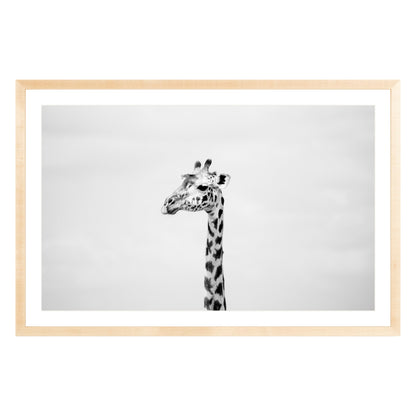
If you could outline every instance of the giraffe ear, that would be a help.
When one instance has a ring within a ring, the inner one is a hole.
[[[228,186],[230,179],[230,175],[226,174],[218,174],[217,177],[216,182],[218,186],[222,189],[226,188]]]

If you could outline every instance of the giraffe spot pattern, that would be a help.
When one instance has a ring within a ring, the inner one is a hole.
[[[212,297],[208,298],[207,299],[207,308],[208,310],[212,310],[213,308],[213,306],[214,298]]]
[[[218,250],[215,250],[215,254],[214,252],[213,257],[216,259],[214,260],[218,260],[221,256],[223,252],[223,250],[221,246]]]
[[[212,284],[209,278],[205,277],[204,280],[204,286],[206,290],[212,294],[213,290]]]
[[[217,268],[214,279],[217,280],[222,274],[222,265],[220,264]]]
[[[221,308],[221,303],[217,300],[215,300],[213,306],[213,310],[220,310]]]
[[[215,229],[217,229],[218,222],[218,218],[217,218],[213,221],[212,222],[212,223]]]
[[[223,295],[223,287],[222,283],[220,283],[217,286],[216,290],[215,288],[215,294],[217,294],[221,296]]]
[[[212,248],[213,244],[213,240],[212,242],[211,240],[207,239],[207,243],[206,254],[211,253]]]
[[[209,262],[206,262],[205,267],[208,272],[212,273],[213,269],[214,271],[214,266],[212,262],[211,261],[207,261]]]

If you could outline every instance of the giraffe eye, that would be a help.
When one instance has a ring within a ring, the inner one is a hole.
[[[208,187],[209,186],[201,185],[196,188],[201,191],[206,191]]]

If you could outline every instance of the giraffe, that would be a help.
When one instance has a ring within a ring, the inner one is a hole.
[[[195,161],[193,173],[182,175],[183,182],[165,201],[162,207],[162,214],[167,214],[174,215],[180,210],[195,212],[205,210],[208,215],[208,231],[205,255],[206,256],[204,286],[206,291],[206,295],[204,299],[204,308],[207,310],[226,310],[223,265],[223,250],[222,241],[223,233],[224,199],[222,195],[222,191],[228,184],[230,180],[230,175],[213,172],[208,172],[212,162],[211,159],[207,159],[202,168],[199,161]]]

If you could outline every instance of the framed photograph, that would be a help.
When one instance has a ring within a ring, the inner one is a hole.
[[[400,238],[399,81],[384,80],[358,81],[270,81],[266,80],[212,81],[124,81],[18,80],[16,90],[16,335],[400,335]]]

